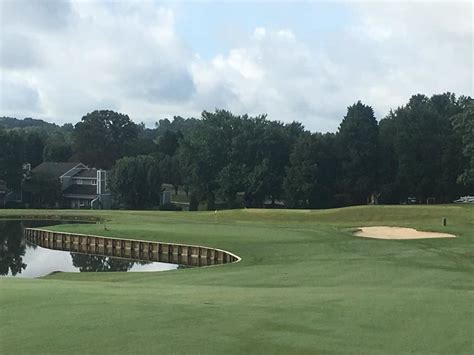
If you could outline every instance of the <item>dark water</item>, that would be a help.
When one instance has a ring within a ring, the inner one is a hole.
[[[23,236],[23,229],[26,227],[44,227],[44,226],[61,224],[63,222],[53,221],[32,221],[0,220],[0,276],[28,277],[30,278],[44,276],[53,272],[59,271],[66,272],[95,272],[128,271],[132,272],[143,271],[162,271],[175,269],[179,267],[178,265],[158,262],[144,262],[127,259],[117,258],[55,250],[39,247],[25,240]]]

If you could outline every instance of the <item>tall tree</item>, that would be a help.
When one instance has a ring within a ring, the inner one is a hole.
[[[117,159],[129,155],[133,155],[137,141],[138,131],[137,125],[131,121],[128,115],[106,110],[90,112],[83,117],[80,122],[75,125],[74,136],[76,153],[81,162],[97,168],[109,169]]]
[[[30,208],[49,208],[56,207],[61,197],[61,185],[57,177],[46,174],[34,173],[28,178],[23,180],[22,186],[23,192],[23,202],[28,204]]]
[[[365,204],[370,194],[377,191],[377,155],[378,133],[378,125],[372,108],[359,102],[349,107],[347,113],[339,127],[338,136],[342,169],[342,175],[340,181],[340,188],[345,200],[349,204]]]
[[[463,166],[464,168],[462,172],[458,177],[458,182],[466,186],[474,187],[474,100],[470,98],[462,97],[459,101],[462,111],[451,118],[454,127],[461,137],[463,146],[462,151],[465,158]]]
[[[183,177],[183,172],[180,163],[178,153],[172,156],[161,154],[157,156],[158,158],[160,169],[164,183],[172,184],[174,188],[176,195],[178,192],[179,186],[183,185],[184,180]]]
[[[217,182],[219,187],[217,191],[218,196],[222,198],[226,203],[228,208],[232,208],[236,207],[236,196],[238,192],[242,192],[245,188],[245,177],[244,166],[240,165],[237,163],[230,162],[219,171],[217,178]]]
[[[300,137],[295,146],[290,157],[290,162],[284,184],[286,197],[289,207],[326,208],[335,206],[334,195],[336,191],[336,186],[334,177],[338,175],[338,163],[335,146],[335,138],[334,134],[314,134],[306,133]]]
[[[394,113],[391,111],[387,117],[381,120],[379,124],[378,161],[378,179],[380,186],[379,190],[380,194],[379,202],[384,204],[399,203],[400,201],[400,185],[397,176],[399,165],[398,157],[396,151],[397,127],[394,117]]]
[[[135,157],[125,157],[118,160],[111,171],[110,178],[110,188],[115,193],[118,198],[126,207],[134,209],[143,209],[158,206],[160,202],[160,198],[162,179],[159,169],[159,165],[155,158],[148,156],[137,156]]]
[[[8,131],[0,128],[0,179],[5,181],[10,188],[17,190],[20,188],[22,177],[22,165],[24,162],[24,141],[20,132],[14,130]]]
[[[43,150],[43,160],[50,162],[67,162],[72,157],[73,151],[72,142],[66,138],[66,135],[59,133],[49,137],[45,146]]]
[[[24,162],[30,163],[33,168],[43,162],[43,150],[45,145],[46,137],[48,136],[48,132],[43,129],[26,128],[21,131],[24,142]]]
[[[453,94],[448,93],[441,95],[435,95],[430,98],[423,95],[415,95],[411,97],[408,104],[396,110],[392,118],[396,127],[395,149],[397,154],[398,164],[397,180],[400,187],[399,195],[402,199],[411,196],[415,197],[420,201],[424,201],[428,198],[433,197],[439,202],[449,202],[460,193],[460,186],[456,184],[457,177],[461,174],[463,162],[462,155],[462,144],[460,136],[453,128],[450,117],[461,110]]]
[[[156,143],[157,143],[158,151],[163,154],[170,156],[174,155],[179,145],[179,139],[182,138],[182,134],[180,132],[176,133],[171,130],[166,130],[163,134],[158,137]]]
[[[156,137],[156,129],[147,128],[143,122],[137,125],[137,132],[138,130],[136,142],[130,152],[128,152],[128,155],[149,155],[153,154],[156,150],[155,135]]]
[[[180,154],[180,160],[185,172],[186,183],[190,188],[194,199],[198,201],[207,201],[208,210],[215,209],[215,204],[216,192],[218,188],[218,174],[229,161],[229,155],[233,132],[233,123],[235,118],[230,112],[222,110],[217,110],[214,114],[206,111],[202,112],[202,119],[190,134],[183,139]]]
[[[296,141],[304,129],[301,125],[294,123],[285,125],[280,122],[266,120],[259,123],[263,123],[263,133],[257,137],[258,147],[255,158],[254,167],[249,176],[249,184],[246,194],[252,205],[261,206],[265,199],[269,198],[273,204],[275,200],[283,197],[284,190],[283,185],[287,166],[289,165],[290,154]]]

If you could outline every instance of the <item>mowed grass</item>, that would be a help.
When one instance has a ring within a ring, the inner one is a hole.
[[[0,279],[0,354],[43,354],[68,353],[94,354],[185,353],[193,354],[230,353],[307,354],[322,353],[399,354],[414,353],[467,354],[473,352],[474,322],[473,282],[474,206],[447,205],[443,206],[370,206],[318,211],[290,210],[241,210],[212,212],[80,211],[1,211],[0,215],[51,214],[93,215],[105,218],[108,231],[101,225],[61,225],[50,229],[102,235],[205,245],[229,250],[243,258],[237,264],[153,273],[103,273],[55,274],[43,279]],[[356,238],[352,236],[352,229],[370,225],[406,226],[423,230],[453,233],[458,238],[397,241]],[[449,219],[447,228],[440,225],[443,217]]]

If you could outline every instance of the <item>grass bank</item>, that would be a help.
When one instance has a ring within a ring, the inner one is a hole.
[[[0,211],[0,216],[51,214],[95,216],[106,219],[107,230],[101,225],[61,225],[50,229],[101,235],[204,245],[224,249],[243,257],[240,263],[210,268],[184,269],[159,273],[138,273],[56,274],[37,280],[0,278],[0,354],[71,353],[129,354],[144,353],[352,353],[376,354],[425,353],[471,353],[473,348],[473,284],[474,206],[444,206],[371,206],[329,210],[243,210],[193,213],[130,211]],[[352,237],[351,229],[370,225],[402,226],[456,234],[458,238],[400,241],[376,240]],[[448,227],[441,227],[442,217],[448,218]]]

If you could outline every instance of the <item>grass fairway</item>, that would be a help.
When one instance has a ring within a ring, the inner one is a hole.
[[[212,353],[327,354],[353,353],[372,354],[438,353],[445,354],[472,353],[474,332],[473,285],[474,206],[445,206],[370,206],[318,211],[262,210],[243,210],[195,213],[122,211],[93,213],[107,219],[108,232],[100,225],[61,225],[50,229],[132,238],[198,244],[226,249],[244,258],[241,262],[230,265],[152,273],[55,274],[43,279],[0,279],[0,354],[95,353],[99,354],[176,353],[208,354]],[[455,234],[458,238],[397,241],[356,238],[351,235],[351,228],[372,225],[401,226]],[[55,213],[91,215],[92,211],[16,211],[2,210],[0,215]],[[448,227],[441,227],[442,217],[448,218]]]

